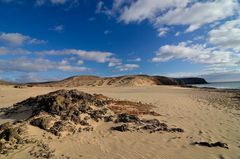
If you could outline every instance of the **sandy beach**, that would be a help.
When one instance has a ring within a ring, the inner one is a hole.
[[[0,0],[0,153],[0,159],[240,159],[240,0]]]
[[[184,133],[174,133],[162,132],[158,133],[118,132],[113,132],[108,130],[112,124],[100,122],[92,132],[83,132],[59,138],[34,126],[28,125],[28,133],[31,137],[41,140],[49,145],[50,149],[54,149],[54,158],[87,158],[98,159],[102,158],[125,159],[144,159],[148,158],[157,159],[161,158],[176,159],[224,159],[240,159],[240,126],[239,97],[236,97],[236,93],[232,93],[220,91],[187,88],[168,86],[150,86],[148,87],[76,87],[75,89],[92,94],[97,93],[116,99],[133,101],[137,102],[150,103],[155,106],[153,110],[161,115],[153,117],[164,122],[171,127],[179,127],[183,129]],[[60,89],[52,87],[37,87],[15,88],[11,86],[0,86],[0,108],[8,107],[29,97],[33,97]],[[29,153],[35,145],[31,144],[15,151],[7,156],[1,155],[1,158],[20,158],[33,158]],[[218,147],[208,147],[190,144],[194,142],[207,142],[212,143],[220,141],[227,144],[229,149]],[[0,121],[1,124],[8,121],[12,122],[17,119],[25,118],[20,115],[14,119],[5,118],[2,114]],[[149,115],[146,115],[141,118],[149,118]]]

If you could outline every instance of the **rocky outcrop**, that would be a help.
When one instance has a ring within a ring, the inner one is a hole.
[[[78,132],[87,131],[93,131],[95,125],[99,122],[111,122],[117,125],[116,127],[112,127],[111,130],[124,131],[130,130],[133,131],[142,131],[155,132],[159,131],[178,132],[182,132],[182,129],[178,128],[170,128],[165,124],[156,119],[148,120],[140,119],[139,115],[149,115],[158,116],[159,114],[151,110],[153,106],[149,104],[145,104],[140,102],[135,102],[119,100],[115,100],[99,94],[95,94],[93,95],[76,90],[59,90],[47,94],[29,98],[21,102],[17,103],[10,109],[6,109],[6,114],[10,115],[16,113],[20,110],[26,110],[31,111],[31,115],[24,121],[29,123],[33,126],[37,127],[53,134],[57,136],[62,136],[68,134],[73,134]],[[123,123],[127,125],[118,125]]]
[[[115,126],[111,128],[113,130],[122,132],[127,131],[138,131],[143,132],[143,131],[151,133],[162,131],[169,132],[184,132],[184,130],[180,128],[169,128],[167,124],[163,123],[156,119],[141,119],[134,115],[124,114],[118,114],[115,123],[124,123],[121,125]]]
[[[193,77],[195,78],[175,78],[175,79],[180,85],[193,84],[207,84],[207,81],[205,79],[201,78]]]
[[[228,145],[225,143],[223,143],[218,141],[218,142],[213,143],[205,142],[196,142],[192,143],[192,145],[196,145],[210,147],[219,147],[229,149]]]
[[[176,133],[183,132],[183,129],[179,128],[169,128],[167,124],[161,122],[157,119],[144,119],[139,115],[144,115],[144,114],[157,116],[158,114],[151,110],[152,106],[144,103],[119,100],[120,101],[98,94],[93,95],[76,90],[60,90],[46,94],[29,98],[21,102],[17,103],[8,109],[3,109],[0,111],[11,118],[20,113],[27,111],[30,115],[21,121],[17,121],[12,124],[7,123],[0,125],[0,159],[2,154],[5,157],[17,150],[24,149],[30,144],[34,147],[27,153],[33,158],[53,158],[55,155],[55,150],[51,148],[48,144],[44,142],[47,136],[52,139],[53,135],[56,140],[64,137],[78,133],[87,133],[93,131],[98,128],[99,125],[106,124],[107,130],[112,132],[129,132],[144,133],[142,132],[151,133],[163,132]],[[39,130],[39,134],[42,134],[44,139],[39,138],[33,139],[29,134],[31,129],[35,131]]]

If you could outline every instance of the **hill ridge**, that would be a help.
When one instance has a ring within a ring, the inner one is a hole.
[[[142,86],[163,85],[176,85],[197,84],[205,84],[207,83],[205,79],[196,77],[186,78],[174,78],[162,76],[156,76],[144,75],[140,74],[142,75],[127,75],[112,77],[102,77],[90,75],[78,76],[74,76],[58,81],[47,82],[37,83],[28,83],[30,84],[40,86],[48,86],[67,87],[88,86],[112,86],[116,87],[129,86]]]

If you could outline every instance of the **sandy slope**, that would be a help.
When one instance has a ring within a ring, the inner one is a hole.
[[[234,159],[240,159],[240,110],[234,109],[240,104],[233,101],[231,93],[225,93],[176,87],[158,86],[152,87],[135,87],[129,88],[125,87],[119,88],[89,87],[76,88],[80,90],[91,93],[100,93],[113,98],[151,103],[156,106],[155,111],[161,114],[158,119],[165,122],[170,126],[182,127],[186,131],[183,133],[156,133],[150,134],[146,133],[126,132],[109,132],[106,128],[111,126],[105,123],[100,123],[94,132],[86,132],[58,139],[50,134],[43,135],[43,131],[35,127],[30,126],[29,132],[33,137],[40,138],[47,142],[51,148],[56,149],[56,158],[66,158],[61,154],[75,158],[101,158],[128,159],[130,158],[143,159],[147,158],[156,159],[164,158],[169,159],[217,159],[225,158]],[[28,97],[46,93],[60,88],[45,88],[37,87],[18,89],[7,86],[0,86],[0,107],[6,107],[11,105]],[[231,149],[201,147],[189,145],[195,141],[204,141],[213,142],[220,141],[228,144]],[[33,148],[31,146],[13,154],[8,158],[31,158],[27,152]],[[0,119],[0,123],[10,120],[8,119]],[[48,138],[50,135],[52,139]]]

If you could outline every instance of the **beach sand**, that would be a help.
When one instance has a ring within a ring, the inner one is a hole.
[[[28,132],[31,137],[42,140],[49,145],[50,148],[55,150],[53,158],[68,158],[75,159],[79,158],[94,159],[153,159],[240,159],[240,108],[239,97],[234,93],[219,91],[168,86],[149,86],[147,87],[86,87],[66,88],[69,89],[77,89],[89,93],[99,93],[117,99],[134,101],[153,104],[155,106],[154,110],[161,115],[154,117],[164,122],[171,127],[179,127],[183,129],[184,133],[175,133],[163,132],[159,133],[117,132],[113,132],[108,130],[112,123],[99,123],[92,132],[85,132],[59,138],[36,127],[28,125]],[[45,94],[62,88],[46,87],[37,87],[15,88],[11,86],[0,86],[0,108],[8,107],[29,97],[35,97],[36,95]],[[28,153],[35,147],[31,144],[27,146],[15,151],[7,156],[0,155],[0,158],[19,159],[33,158]],[[208,147],[193,145],[191,143],[200,141],[213,142],[219,141],[228,144],[229,149],[218,147]],[[15,119],[11,119],[0,116],[0,124],[6,122],[24,118],[21,113]],[[149,116],[142,116],[143,119]]]

